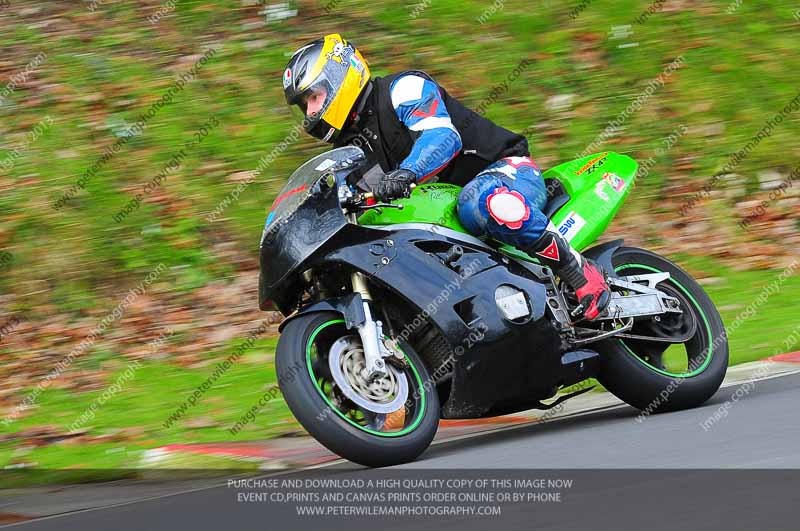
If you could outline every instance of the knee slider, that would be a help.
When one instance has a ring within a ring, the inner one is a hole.
[[[505,187],[498,187],[486,198],[486,206],[491,217],[500,225],[504,225],[511,229],[520,229],[525,221],[529,220],[531,215],[531,210],[524,197],[519,192],[511,190]]]

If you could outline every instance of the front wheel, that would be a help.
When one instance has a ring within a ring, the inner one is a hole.
[[[303,427],[317,440],[331,451],[353,462],[372,467],[390,466],[414,460],[429,446],[438,428],[439,414],[439,400],[432,380],[423,362],[407,343],[400,342],[400,348],[405,356],[405,366],[397,367],[387,363],[388,375],[369,383],[360,375],[364,364],[364,353],[357,331],[347,329],[341,315],[331,312],[321,312],[296,317],[286,325],[279,340],[276,353],[276,368],[280,388],[291,411]]]
[[[697,407],[714,395],[722,383],[728,366],[728,348],[727,335],[721,318],[712,301],[701,287],[690,275],[668,260],[654,253],[642,249],[622,247],[613,255],[613,263],[616,274],[621,277],[667,272],[671,277],[659,283],[656,288],[677,299],[684,313],[679,315],[666,315],[637,321],[630,333],[638,336],[688,338],[682,344],[625,339],[610,339],[600,344],[598,349],[603,356],[598,380],[613,394],[627,403],[649,414]]]

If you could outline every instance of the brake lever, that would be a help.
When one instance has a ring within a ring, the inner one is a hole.
[[[359,205],[354,207],[355,210],[362,211],[373,209],[388,208],[395,208],[399,210],[403,210],[404,206],[401,204],[379,203],[369,205]]]
[[[368,205],[361,203],[375,197],[372,192],[363,192],[358,197],[358,201],[349,205],[348,208],[357,211],[361,211],[379,208],[395,208],[399,210],[403,210],[404,206],[400,204],[379,203]],[[413,190],[417,185],[413,183],[409,186]]]

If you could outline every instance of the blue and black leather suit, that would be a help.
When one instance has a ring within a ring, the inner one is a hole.
[[[424,72],[410,71],[373,80],[355,110],[355,123],[337,139],[336,145],[360,145],[368,158],[367,170],[362,174],[367,185],[385,173],[399,169],[409,170],[417,176],[417,182],[450,182],[463,186],[458,203],[458,214],[461,222],[468,231],[479,236],[485,235],[523,249],[531,247],[542,235],[550,220],[541,212],[548,200],[541,170],[530,157],[526,139],[499,126],[464,106],[449,94]]]

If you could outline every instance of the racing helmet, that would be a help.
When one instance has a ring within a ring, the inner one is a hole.
[[[330,34],[307,44],[296,51],[290,60],[283,74],[283,84],[286,100],[289,105],[297,105],[304,115],[303,124],[305,131],[315,137],[326,142],[333,142],[342,130],[356,102],[370,79],[369,67],[359,51],[350,43],[337,34]],[[308,97],[312,95],[325,100],[318,112],[310,116],[306,115]]]

